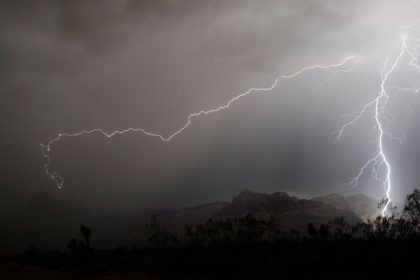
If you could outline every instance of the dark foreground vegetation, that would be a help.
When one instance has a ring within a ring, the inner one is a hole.
[[[416,190],[407,197],[404,208],[399,214],[392,206],[387,217],[378,217],[368,222],[350,225],[342,217],[318,226],[309,223],[306,233],[294,231],[280,231],[273,218],[267,217],[258,219],[250,215],[219,220],[209,219],[206,223],[193,227],[186,226],[184,235],[175,235],[159,226],[155,216],[145,225],[149,238],[149,244],[146,248],[125,247],[109,250],[94,249],[90,246],[91,230],[82,224],[80,238],[73,239],[69,242],[67,251],[42,251],[34,247],[17,256],[4,256],[1,260],[0,269],[0,279],[391,279],[419,279],[418,265],[420,260],[420,191]]]

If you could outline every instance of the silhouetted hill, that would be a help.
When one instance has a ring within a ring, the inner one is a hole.
[[[153,214],[155,214],[160,225],[168,229],[172,232],[179,234],[183,234],[185,225],[193,226],[205,222],[208,218],[219,219],[225,219],[231,217],[242,217],[251,214],[258,218],[266,218],[273,217],[277,225],[284,230],[294,229],[302,232],[306,232],[308,223],[312,223],[316,225],[329,222],[335,218],[342,217],[350,224],[362,222],[361,218],[351,211],[344,209],[338,209],[330,205],[317,201],[297,198],[282,192],[278,192],[270,194],[253,192],[248,190],[245,190],[234,197],[230,203],[211,203],[188,208],[170,211],[160,211],[150,212],[148,216],[143,215],[137,217],[128,225],[125,231],[129,240],[144,240],[144,232],[141,230],[148,218]]]
[[[52,248],[64,248],[71,238],[77,237],[79,227],[82,223],[87,225],[93,229],[92,245],[103,248],[130,244],[143,245],[146,241],[144,229],[145,224],[155,213],[160,225],[177,234],[183,234],[185,225],[195,225],[205,223],[209,218],[218,219],[225,219],[229,217],[240,217],[251,214],[258,218],[273,217],[279,228],[285,230],[294,229],[306,232],[308,223],[318,224],[327,222],[338,217],[344,217],[348,223],[356,223],[362,220],[352,211],[363,214],[369,211],[370,200],[366,197],[359,196],[345,197],[334,195],[310,200],[297,198],[281,192],[271,194],[254,192],[245,190],[233,198],[231,202],[216,202],[175,210],[143,210],[132,213],[95,211],[74,197],[64,196],[58,199],[44,193],[39,194],[4,224],[0,226],[0,247],[2,251],[27,249],[30,244],[36,244],[41,247]]]
[[[291,229],[299,230],[305,233],[308,223],[318,224],[322,223],[326,223],[338,217],[344,217],[347,222],[352,223],[361,222],[361,219],[354,213],[345,209],[339,209],[321,202],[294,197],[282,192],[277,192],[272,194],[262,193],[258,193],[247,190],[245,190],[233,198],[231,203],[227,205],[219,212],[213,215],[218,218],[239,217],[251,214],[257,217],[273,217],[279,227],[286,230]]]
[[[379,201],[367,196],[363,194],[358,194],[346,196],[341,195],[333,193],[335,194],[326,195],[326,196],[319,197],[312,199],[315,201],[321,202],[334,207],[338,209],[349,210],[353,212],[363,219],[365,220],[369,218],[373,218],[379,214],[378,205]]]

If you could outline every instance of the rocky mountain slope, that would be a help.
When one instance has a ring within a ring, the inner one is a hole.
[[[317,201],[334,207],[338,209],[346,210],[350,210],[360,217],[365,220],[375,217],[379,214],[378,205],[379,201],[367,196],[362,194],[358,194],[346,196],[341,195],[337,194],[330,194],[330,195],[314,198],[313,201]]]

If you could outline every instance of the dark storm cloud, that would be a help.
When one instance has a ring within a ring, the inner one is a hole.
[[[168,134],[183,124],[187,115],[200,109],[219,106],[248,87],[268,85],[278,73],[288,73],[307,64],[332,63],[351,53],[373,54],[403,23],[410,22],[415,13],[411,3],[402,4],[398,1],[274,0],[258,1],[222,0],[202,1],[185,0],[129,1],[81,1],[2,1],[0,11],[0,115],[2,162],[2,196],[7,203],[28,198],[40,190],[56,191],[55,187],[43,172],[39,143],[44,143],[60,132],[72,132],[87,128],[100,127],[109,130],[138,127]],[[353,174],[369,149],[364,146],[366,136],[358,137],[350,144],[334,145],[330,133],[340,125],[339,115],[353,110],[366,99],[366,93],[377,90],[377,74],[367,65],[355,76],[340,76],[316,94],[311,91],[314,82],[327,76],[312,73],[296,81],[286,82],[270,97],[250,97],[226,112],[206,118],[197,119],[186,133],[167,145],[136,135],[122,136],[107,145],[99,135],[66,140],[53,147],[54,168],[66,177],[65,191],[103,205],[139,204],[157,200],[184,204],[216,199],[226,199],[244,187],[270,191],[286,189],[302,193],[317,193],[345,190],[345,181]],[[317,164],[320,157],[326,159],[322,165]]]

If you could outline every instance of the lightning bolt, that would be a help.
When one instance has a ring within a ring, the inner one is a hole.
[[[367,172],[385,188],[386,202],[381,212],[384,217],[391,203],[392,177],[392,171],[391,164],[386,152],[384,142],[386,137],[402,143],[401,139],[392,132],[395,130],[404,135],[403,131],[396,126],[392,115],[388,110],[388,106],[390,99],[390,88],[400,93],[420,93],[418,82],[415,87],[402,87],[390,84],[389,80],[406,57],[410,58],[407,64],[416,74],[420,74],[419,53],[420,39],[410,38],[404,35],[401,41],[401,46],[397,55],[393,58],[387,57],[381,69],[380,87],[376,96],[365,104],[357,111],[350,114],[351,118],[348,122],[344,123],[339,130],[335,132],[337,142],[341,142],[346,130],[360,122],[368,113],[372,112],[374,123],[374,128],[377,133],[375,140],[377,147],[376,153],[364,163],[355,177],[351,179],[350,184],[354,187],[358,186],[361,179]],[[337,74],[343,72],[350,72],[365,58],[358,56],[348,56],[336,64],[307,66],[289,75],[282,75],[277,77],[272,84],[266,87],[253,87],[232,98],[225,104],[215,108],[199,111],[188,115],[184,124],[168,136],[140,128],[130,128],[108,132],[100,128],[85,130],[74,133],[60,133],[46,144],[40,144],[42,153],[45,159],[44,169],[47,175],[56,183],[57,187],[61,189],[64,184],[64,178],[56,171],[51,170],[52,161],[51,157],[52,147],[64,137],[76,137],[98,133],[108,139],[127,133],[139,133],[148,136],[157,138],[163,142],[168,142],[186,130],[197,117],[209,115],[227,109],[232,105],[248,95],[264,93],[269,93],[278,86],[281,80],[293,79],[308,71],[314,70],[329,71],[331,76],[314,88],[320,87],[329,82]],[[420,25],[420,19],[412,24],[400,27],[399,34]]]
[[[256,87],[250,88],[244,92],[232,98],[225,104],[213,109],[203,110],[188,115],[185,124],[171,134],[167,136],[140,128],[129,128],[122,130],[116,130],[112,132],[107,132],[100,128],[96,128],[88,130],[84,130],[74,133],[60,133],[46,144],[40,144],[42,153],[46,161],[45,160],[44,168],[47,175],[56,183],[57,187],[61,189],[64,184],[64,178],[57,172],[51,170],[52,159],[51,158],[52,146],[65,137],[77,137],[91,134],[98,133],[109,139],[110,139],[118,135],[129,133],[140,133],[148,136],[157,138],[163,142],[168,142],[186,130],[190,125],[194,119],[201,116],[206,116],[230,108],[231,105],[248,95],[260,93],[269,93],[278,86],[281,80],[292,79],[308,71],[314,70],[329,71],[331,76],[316,87],[322,86],[334,77],[337,73],[349,72],[353,71],[357,64],[363,60],[363,57],[352,55],[345,58],[336,64],[307,66],[291,74],[278,76],[270,86],[257,88]],[[343,66],[349,66],[347,68]]]
[[[361,178],[369,169],[371,174],[374,179],[379,181],[385,190],[386,200],[385,204],[381,212],[382,216],[385,216],[391,203],[392,177],[392,170],[390,162],[385,151],[384,142],[385,136],[402,143],[401,139],[390,132],[389,127],[397,128],[401,132],[394,123],[392,115],[387,109],[390,98],[389,92],[389,88],[395,89],[399,92],[404,92],[419,93],[419,86],[404,88],[393,85],[389,85],[389,80],[407,55],[409,59],[407,66],[414,70],[416,74],[420,74],[419,55],[418,50],[420,46],[420,39],[408,38],[405,34],[402,38],[400,51],[394,59],[387,57],[381,71],[381,78],[380,89],[376,97],[362,106],[360,110],[350,114],[354,117],[347,122],[336,132],[337,136],[336,140],[340,142],[346,129],[356,124],[371,110],[373,111],[374,127],[377,132],[377,150],[376,154],[365,162],[356,176],[352,178],[350,183],[354,188],[358,185]],[[420,24],[420,19],[414,23],[400,28],[400,32],[413,28]]]

